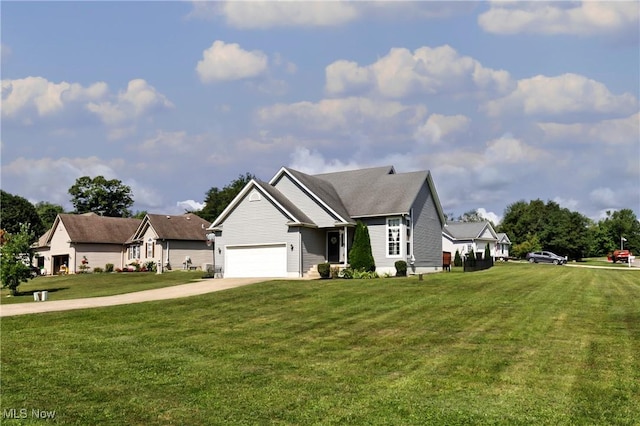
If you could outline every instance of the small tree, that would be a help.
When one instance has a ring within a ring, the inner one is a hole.
[[[463,266],[463,264],[461,256],[459,252],[459,250],[456,250],[454,258],[454,266],[459,267]]]
[[[349,254],[349,262],[352,269],[357,270],[362,270],[371,272],[375,271],[376,267],[371,248],[370,238],[367,226],[362,222],[358,220],[356,228],[353,245]]]
[[[8,236],[5,243],[0,250],[0,278],[3,288],[9,288],[12,295],[16,295],[18,286],[23,282],[26,282],[32,278],[30,268],[26,262],[30,260],[30,242],[33,236],[29,231],[29,224],[22,224],[19,232]]]
[[[485,247],[483,258],[485,259],[489,259],[491,256],[490,246],[488,242]]]

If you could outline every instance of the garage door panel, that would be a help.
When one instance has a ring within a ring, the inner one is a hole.
[[[286,269],[287,261],[286,245],[281,244],[277,245],[265,245],[253,246],[231,247],[226,247],[225,266],[225,277],[233,278],[248,277],[287,277],[287,271]]]

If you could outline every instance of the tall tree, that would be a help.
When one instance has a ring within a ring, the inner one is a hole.
[[[31,260],[30,249],[30,244],[35,239],[27,223],[22,223],[18,232],[6,236],[5,242],[0,249],[0,255],[1,259],[0,266],[0,279],[3,288],[8,287],[13,295],[17,294],[17,289],[20,284],[27,281],[32,278],[29,265]]]
[[[64,213],[65,212],[63,207],[59,205],[53,204],[49,202],[38,202],[35,206],[37,213],[46,229],[51,228],[58,214]]]
[[[498,231],[507,233],[514,244],[514,254],[518,252],[523,255],[522,251],[532,247],[536,247],[552,251],[560,255],[566,255],[573,259],[583,258],[590,250],[589,220],[579,213],[561,207],[556,203],[552,201],[545,203],[538,199],[530,202],[519,201],[507,207]]]
[[[36,210],[35,206],[26,199],[20,196],[14,195],[0,189],[0,194],[1,220],[0,225],[7,233],[12,234],[19,233],[23,224],[27,224],[29,235],[35,236],[33,240],[47,231]]]
[[[600,248],[601,254],[605,254],[621,247],[623,245],[625,249],[629,249],[633,254],[640,254],[640,223],[634,212],[630,209],[624,209],[617,211],[606,211],[606,218],[599,222],[599,226],[602,240]]]
[[[228,184],[221,190],[216,187],[211,188],[206,194],[205,205],[201,211],[196,214],[209,222],[213,222],[231,202],[244,187],[247,183],[256,178],[254,175],[247,172],[245,175],[239,175],[239,177]]]
[[[108,180],[102,176],[98,176],[92,179],[88,176],[84,176],[77,179],[74,185],[70,188],[68,192],[72,196],[71,201],[75,209],[75,212],[79,214],[92,212],[103,216],[114,217],[131,217],[130,207],[134,204],[130,187],[116,179]]]

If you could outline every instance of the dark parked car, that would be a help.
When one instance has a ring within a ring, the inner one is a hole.
[[[561,265],[567,263],[565,258],[548,251],[539,251],[537,252],[531,252],[526,255],[526,259],[531,263],[552,263],[557,265]]]

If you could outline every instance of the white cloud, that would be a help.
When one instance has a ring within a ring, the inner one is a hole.
[[[277,1],[222,1],[218,2],[193,2],[194,9],[189,16],[207,18],[222,16],[230,27],[245,29],[264,29],[278,27],[322,27],[343,25],[356,19],[359,15],[357,6],[351,2],[341,1],[322,2],[290,1],[283,2]]]
[[[341,99],[325,99],[317,103],[307,102],[300,102],[292,104],[278,104],[258,110],[258,118],[262,123],[280,126],[298,125],[304,128],[319,131],[352,131],[357,128],[362,128],[365,124],[390,125],[417,125],[426,114],[426,108],[422,106],[407,106],[397,102],[379,101],[379,102],[366,98],[353,97]]]
[[[507,135],[488,142],[485,155],[491,163],[506,164],[524,163],[541,159],[546,155],[544,151],[540,150],[528,145],[520,140]]]
[[[54,83],[42,77],[27,77],[22,79],[2,80],[2,117],[30,116],[32,112],[36,112],[39,117],[54,115],[62,111],[71,104],[102,99],[108,92],[107,84],[103,82],[95,83],[86,88],[77,83],[70,83],[66,82]]]
[[[3,179],[13,180],[20,179],[22,191],[29,199],[48,201],[70,207],[68,190],[74,183],[76,179],[82,176],[96,176],[101,175],[108,179],[117,178],[117,171],[122,165],[121,160],[103,161],[96,156],[71,158],[67,157],[57,158],[44,158],[36,159],[20,157],[2,167]]]
[[[86,105],[87,110],[99,116],[103,123],[109,126],[117,126],[134,120],[153,111],[160,109],[172,108],[173,104],[162,94],[158,92],[155,88],[142,79],[134,79],[129,82],[126,91],[120,91],[115,102],[109,101],[98,103],[90,103]]]
[[[426,94],[453,94],[458,95],[486,93],[497,94],[505,93],[513,87],[508,71],[484,68],[478,61],[470,57],[460,55],[447,44],[436,48],[422,47],[413,52],[405,48],[392,48],[389,53],[372,64],[362,67],[356,63],[343,60],[336,61],[325,68],[326,82],[325,89],[327,93],[334,96],[357,93],[364,91],[373,91],[389,98],[401,98],[413,95]]]
[[[580,75],[568,73],[555,77],[549,77],[541,75],[518,81],[516,89],[505,97],[487,102],[482,108],[491,116],[499,116],[503,114],[546,115],[558,115],[579,113],[622,114],[628,114],[637,110],[638,100],[631,94],[627,93],[620,95],[613,95],[604,84]]]
[[[179,201],[176,203],[176,207],[177,207],[184,211],[190,211],[188,212],[202,210],[205,206],[205,204],[194,200],[185,200],[183,201]]]
[[[352,160],[345,162],[338,159],[326,160],[322,154],[316,150],[311,150],[304,147],[297,147],[291,155],[290,166],[292,168],[308,174],[315,174],[335,172],[356,169],[360,168],[362,166]]]
[[[627,145],[633,147],[637,147],[640,139],[640,113],[637,113],[625,118],[605,120],[597,122],[566,124],[547,122],[537,124],[545,133],[548,138],[552,140],[569,141],[575,141],[580,143],[591,142],[595,142],[604,146],[609,145]]]
[[[637,31],[640,13],[638,1],[592,1],[570,2],[545,2],[541,1],[521,2],[503,2],[499,1],[492,3],[489,10],[478,17],[478,22],[481,28],[488,32],[500,34],[515,34],[520,33],[543,34],[569,34],[585,36],[594,35],[613,34],[630,31]]]
[[[439,114],[432,114],[424,124],[418,127],[414,133],[414,138],[419,141],[429,144],[438,144],[449,135],[463,132],[467,130],[471,120],[467,117],[463,115],[446,116]]]
[[[154,137],[145,139],[140,148],[140,150],[152,153],[157,153],[160,155],[166,155],[167,153],[184,152],[188,151],[192,148],[187,141],[187,135],[186,131],[166,132],[168,131],[159,130]]]
[[[196,69],[201,81],[204,83],[237,80],[256,77],[265,72],[268,66],[268,58],[262,51],[247,51],[242,49],[239,45],[234,43],[228,44],[222,41],[217,40],[207,49],[203,53],[203,59],[198,62]]]
[[[478,208],[476,211],[481,218],[491,221],[494,225],[496,225],[500,223],[502,219],[502,216],[500,216],[493,212],[490,212],[483,208]]]

